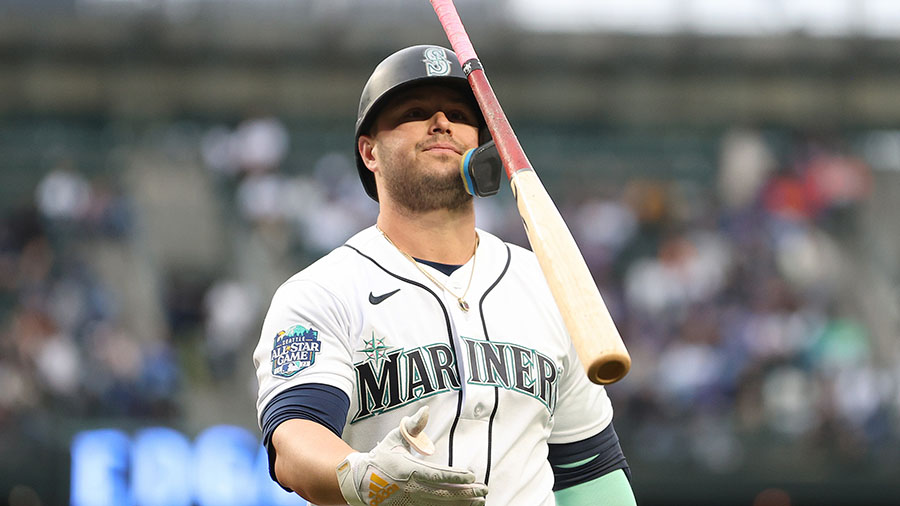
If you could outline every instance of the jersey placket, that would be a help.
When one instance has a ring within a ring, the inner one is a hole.
[[[461,311],[453,294],[443,293],[444,304],[450,309],[455,349],[460,364],[459,371],[461,375],[462,404],[454,453],[460,462],[465,461],[470,469],[483,481],[490,475],[490,419],[497,400],[494,387],[469,383],[473,369],[479,365],[469,363],[469,353],[464,338],[484,339],[483,333],[480,303],[483,293],[477,275],[465,298],[470,307],[469,311]],[[471,273],[471,264],[467,264],[447,277],[447,287],[457,293],[462,293]]]

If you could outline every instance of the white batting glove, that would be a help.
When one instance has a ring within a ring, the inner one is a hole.
[[[411,417],[403,417],[399,426],[388,433],[386,437],[368,453],[353,452],[336,469],[342,495],[350,506],[399,506],[422,505],[457,506],[484,506],[487,486],[481,483],[475,483],[475,474],[468,470],[432,464],[412,455],[410,449],[426,455],[433,453],[434,446],[423,430],[428,420],[428,409],[425,405]]]

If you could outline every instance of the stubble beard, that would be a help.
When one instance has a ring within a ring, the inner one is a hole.
[[[415,159],[400,156],[395,152],[385,160],[392,170],[382,171],[385,189],[396,203],[412,213],[421,213],[439,210],[457,211],[472,203],[472,196],[468,193],[458,172],[447,170],[428,170],[434,167],[419,167]],[[445,165],[452,164],[453,160],[448,154],[434,157],[433,165]]]

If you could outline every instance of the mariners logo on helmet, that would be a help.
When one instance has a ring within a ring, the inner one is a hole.
[[[424,51],[423,55],[425,59],[423,61],[426,65],[426,72],[427,76],[445,76],[450,74],[451,70],[451,63],[448,58],[444,49],[439,47],[430,47]]]

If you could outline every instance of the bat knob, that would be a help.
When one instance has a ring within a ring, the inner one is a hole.
[[[418,452],[423,455],[432,455],[435,451],[435,446],[424,430],[428,420],[428,406],[422,406],[413,417],[403,417],[400,424],[400,433],[409,445]]]
[[[631,358],[626,354],[614,354],[602,360],[598,360],[592,363],[587,370],[587,374],[592,383],[604,385],[613,383],[620,380],[629,372],[631,365]]]

